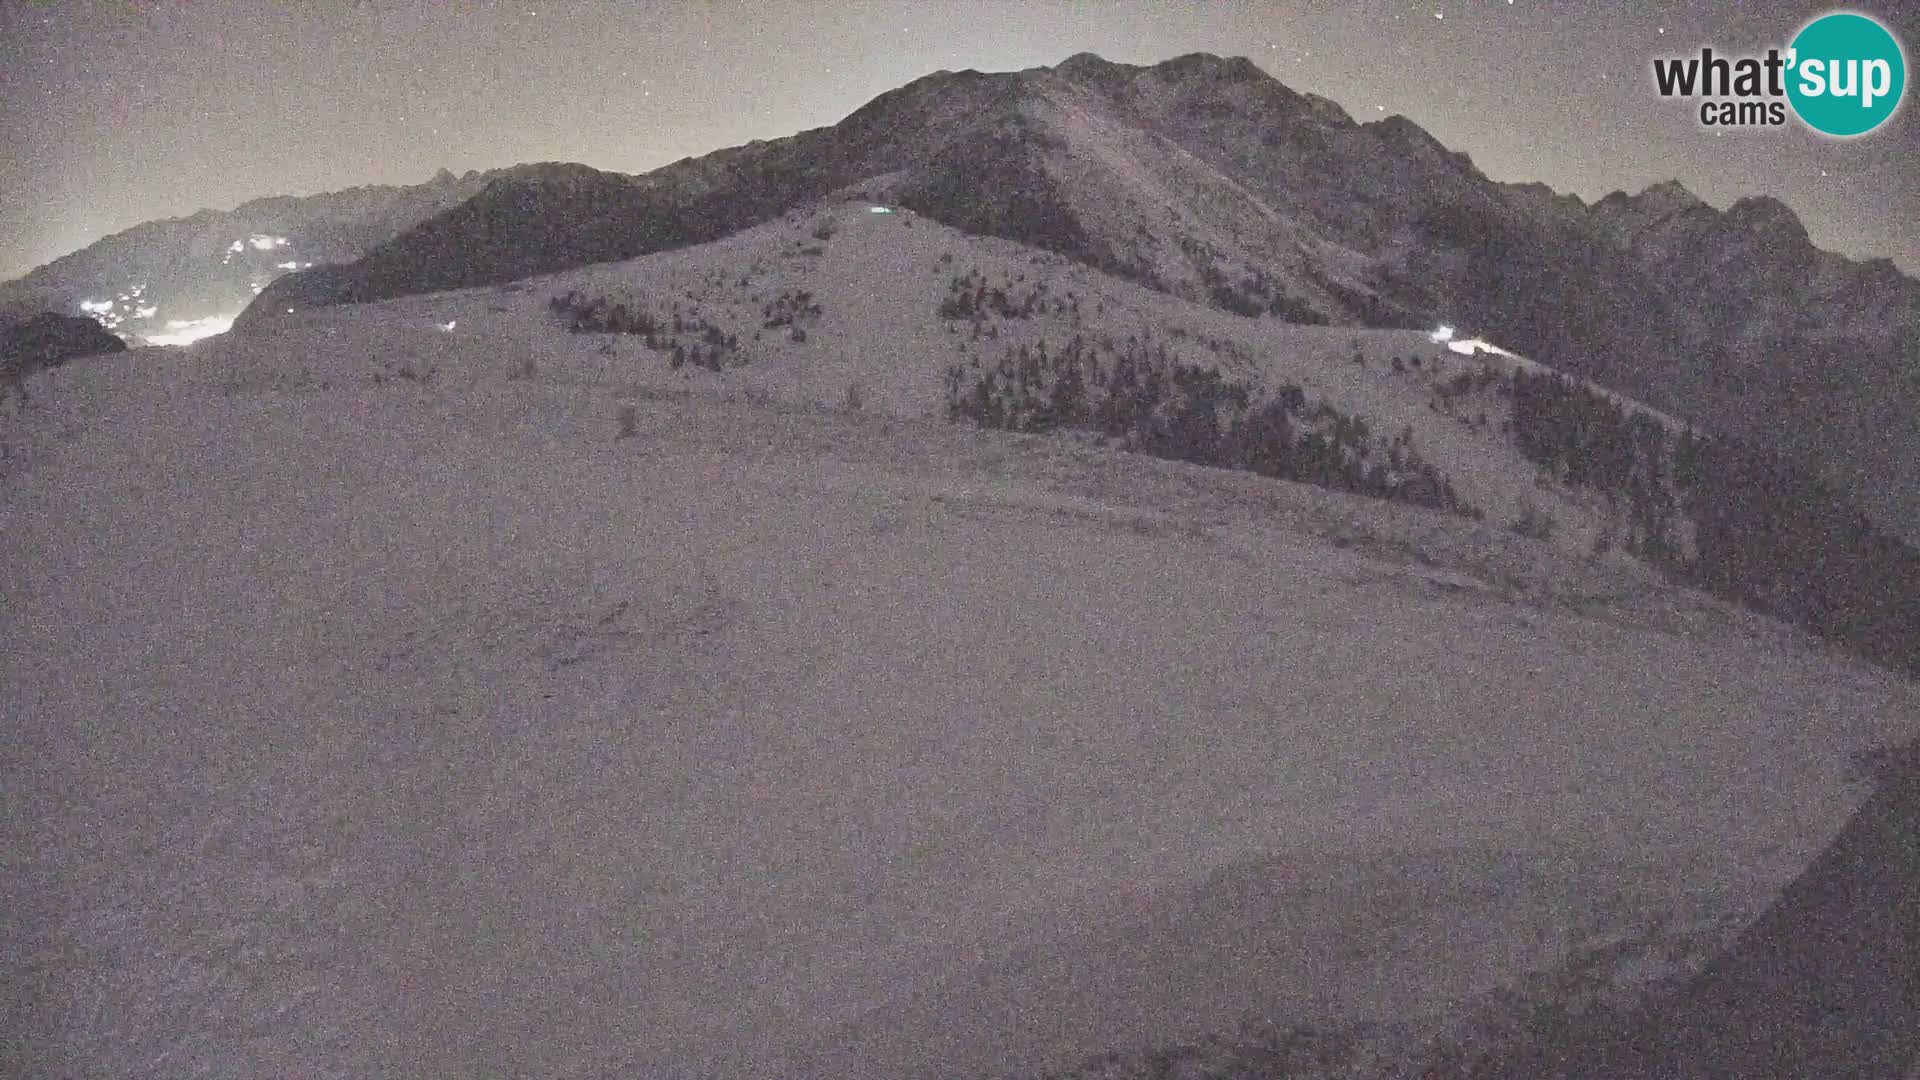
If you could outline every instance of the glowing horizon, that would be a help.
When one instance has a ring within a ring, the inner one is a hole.
[[[185,345],[227,332],[232,326],[235,316],[211,316],[192,320],[167,320],[167,333],[144,335],[142,339],[147,345],[175,346]]]

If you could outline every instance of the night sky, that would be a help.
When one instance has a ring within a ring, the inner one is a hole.
[[[1539,0],[1256,3],[831,2],[620,3],[609,0],[497,3],[450,0],[104,0],[69,3],[0,1],[0,280],[142,220],[232,207],[258,195],[311,193],[370,183],[422,183],[442,166],[455,171],[560,159],[631,173],[722,147],[833,123],[880,93],[938,69],[1010,70],[1056,63],[1079,50],[1141,64],[1195,51],[1247,56],[1293,88],[1330,96],[1361,121],[1403,112],[1499,180],[1539,180],[1590,199],[1676,177],[1716,206],[1745,194],[1772,193],[1797,210],[1817,243],[1856,256],[1891,256],[1909,273],[1920,273],[1920,112],[1910,99],[1890,124],[1850,143],[1823,139],[1800,125],[1718,134],[1699,128],[1692,106],[1654,93],[1650,58],[1712,47],[1735,54],[1784,45],[1823,4],[1543,2]],[[1851,4],[1886,21],[1914,55],[1920,36],[1920,4]]]

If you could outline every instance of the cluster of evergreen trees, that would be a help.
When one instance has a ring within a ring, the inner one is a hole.
[[[626,303],[605,297],[589,298],[572,289],[565,294],[552,297],[549,302],[550,310],[565,320],[571,333],[602,333],[641,336],[647,349],[668,354],[670,366],[677,369],[688,364],[716,372],[724,370],[727,354],[738,352],[738,337],[705,322],[698,316],[684,317],[676,304],[665,326],[644,302]],[[690,344],[680,342],[679,335],[698,334],[699,338]]]
[[[1201,267],[1202,282],[1213,305],[1234,314],[1251,318],[1270,315],[1292,323],[1327,325],[1329,320],[1305,301],[1289,294],[1262,269],[1246,276],[1236,284],[1215,266],[1208,264]]]
[[[587,298],[575,289],[549,299],[549,309],[566,320],[570,333],[607,333],[652,336],[660,331],[658,322],[646,306],[615,301],[607,297]]]
[[[1135,283],[1157,292],[1172,293],[1165,281],[1161,278],[1151,262],[1141,253],[1136,251],[1127,257],[1110,250],[1104,250],[1095,257],[1087,260],[1101,272]]]
[[[1682,434],[1678,446],[1662,422],[1645,413],[1627,410],[1615,400],[1553,371],[1516,370],[1512,380],[1512,436],[1519,452],[1569,486],[1600,491],[1618,508],[1625,507],[1628,533],[1623,541],[1629,552],[1664,566],[1682,558],[1680,511],[1672,481],[1673,462],[1679,457],[1696,454],[1699,437],[1690,430]]]
[[[1920,674],[1920,553],[1877,528],[1850,502],[1816,477],[1776,453],[1723,436],[1705,437],[1690,429],[1675,436],[1650,415],[1628,413],[1611,399],[1558,374],[1518,372],[1514,380],[1513,438],[1521,452],[1568,483],[1600,491],[1628,508],[1635,553],[1720,597],[1803,627],[1878,663]],[[1681,548],[1676,531],[1683,515],[1693,526],[1692,557]]]
[[[1796,624],[1845,645],[1871,660],[1920,675],[1920,552],[1874,526],[1858,508],[1815,477],[1776,454],[1738,441],[1718,437],[1700,442],[1677,464],[1696,531],[1698,557],[1692,576],[1708,590]]]
[[[948,293],[937,309],[941,319],[979,322],[993,315],[1006,319],[1030,319],[1037,313],[1071,315],[1078,319],[1079,300],[1070,292],[1063,298],[1049,296],[1049,289],[1045,281],[1038,281],[1026,289],[1024,295],[1011,295],[1006,287],[989,285],[984,274],[972,270],[951,278]]]
[[[1503,392],[1510,394],[1513,388],[1501,373],[1489,366],[1479,365],[1461,371],[1435,387],[1435,392],[1442,403],[1449,403],[1455,399],[1483,393],[1489,388],[1498,386]]]
[[[1068,428],[1099,431],[1138,452],[1205,465],[1237,469],[1478,517],[1482,514],[1459,498],[1448,478],[1414,451],[1410,430],[1382,444],[1362,421],[1321,402],[1310,406],[1301,387],[1289,383],[1264,396],[1210,368],[1185,364],[1163,344],[1130,338],[1123,344],[1092,344],[1078,334],[1055,352],[1046,345],[1008,347],[996,365],[984,367],[977,358],[950,367],[945,375],[948,415],[991,428],[1032,432]]]
[[[819,317],[824,312],[809,290],[786,291],[766,303],[763,308],[763,328],[772,329],[784,326],[794,326],[802,319]]]

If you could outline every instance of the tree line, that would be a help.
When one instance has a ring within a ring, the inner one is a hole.
[[[1515,374],[1513,436],[1519,452],[1569,484],[1599,491],[1627,509],[1634,553],[1712,594],[1802,627],[1875,662],[1920,675],[1920,552],[1875,525],[1857,506],[1805,468],[1770,449],[1724,435],[1707,436],[1689,427],[1676,434],[1650,415],[1629,412],[1607,396],[1554,372]],[[1691,553],[1678,541],[1681,519],[1692,525]]]
[[[1163,344],[1130,337],[1123,343],[1094,343],[1077,334],[1056,350],[1043,340],[1036,345],[1007,346],[996,364],[983,365],[978,356],[948,368],[945,385],[948,416],[991,428],[1029,432],[1075,429],[1098,432],[1134,451],[1168,459],[1246,471],[1479,518],[1485,515],[1462,500],[1445,474],[1418,455],[1409,429],[1389,439],[1378,438],[1364,421],[1323,402],[1309,403],[1303,389],[1292,382],[1263,393],[1214,369],[1186,363]]]

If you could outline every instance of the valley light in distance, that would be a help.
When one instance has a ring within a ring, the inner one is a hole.
[[[212,316],[193,320],[168,320],[164,333],[142,335],[142,343],[149,345],[175,346],[188,344],[227,332],[234,322],[234,316]]]
[[[162,307],[146,294],[147,284],[142,282],[127,285],[124,291],[104,299],[89,298],[77,302],[80,311],[135,346],[181,346],[227,332],[239,315],[238,310],[188,318],[170,318],[159,324]],[[236,257],[252,252],[291,252],[293,241],[285,236],[257,232],[230,242],[221,253],[221,266],[231,265]],[[257,297],[279,274],[275,272],[289,273],[313,267],[313,261],[290,258],[273,263],[271,272],[263,270],[251,275],[250,290]],[[159,332],[143,332],[137,324],[165,326]]]

